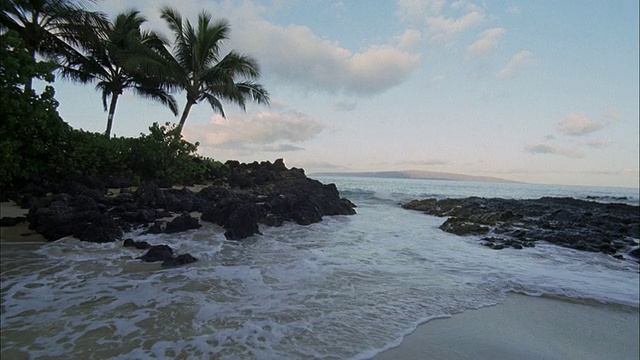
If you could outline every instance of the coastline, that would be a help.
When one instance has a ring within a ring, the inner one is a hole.
[[[510,293],[503,304],[472,310],[468,310],[450,317],[435,319],[418,326],[415,331],[405,337],[399,346],[379,353],[373,359],[377,360],[406,359],[431,359],[450,360],[473,359],[577,359],[639,359],[639,309],[620,305],[610,305],[564,298],[538,297]]]
[[[15,226],[0,227],[0,243],[5,244],[45,243],[47,240],[43,236],[28,228],[29,224],[27,221],[14,225]],[[19,217],[24,216],[28,213],[28,209],[23,209],[13,202],[2,202],[0,205],[0,217]]]

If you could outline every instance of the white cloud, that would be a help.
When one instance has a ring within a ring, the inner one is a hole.
[[[587,142],[587,145],[590,147],[597,149],[605,148],[611,146],[611,142],[610,141],[599,139],[601,140],[594,140]]]
[[[435,42],[446,42],[452,40],[461,33],[484,21],[485,17],[483,10],[479,6],[467,1],[455,1],[449,4],[446,0],[398,0],[397,5],[398,9],[396,13],[401,20],[407,22],[426,26],[430,41]]]
[[[323,125],[302,113],[293,111],[287,112],[279,112],[264,111],[254,114],[246,114],[242,113],[230,115],[226,119],[219,115],[213,116],[210,123],[205,125],[195,125],[184,128],[185,137],[191,140],[197,141],[206,146],[213,146],[219,148],[233,148],[237,149],[252,148],[264,151],[289,151],[303,149],[293,145],[283,144],[283,142],[299,143],[312,138],[323,130]]]
[[[585,155],[574,149],[560,147],[556,145],[545,143],[540,143],[538,144],[532,145],[525,147],[526,151],[533,154],[550,154],[568,157],[571,158],[581,158]]]
[[[410,51],[414,49],[422,40],[422,34],[420,31],[413,29],[407,29],[402,35],[396,38],[398,44],[398,48],[402,49],[406,51]]]
[[[502,79],[513,77],[518,71],[524,67],[529,66],[535,64],[537,60],[532,52],[524,50],[514,55],[506,66],[498,72],[498,77]]]
[[[359,95],[378,94],[405,81],[417,69],[420,56],[405,50],[400,46],[391,44],[373,45],[363,51],[354,53],[334,42],[320,38],[306,26],[296,25],[281,26],[259,19],[242,23],[245,27],[237,37],[239,48],[259,59],[264,70],[274,73],[280,78],[313,89],[319,89],[331,91],[343,91]],[[409,31],[399,39],[403,40],[402,47],[418,35]]]
[[[441,16],[435,17],[428,17],[426,20],[427,27],[430,34],[430,40],[434,42],[444,42],[452,40],[454,38],[460,33],[480,23],[485,19],[484,14],[478,11],[474,11],[457,18]]]
[[[483,54],[489,51],[496,46],[501,37],[505,34],[506,30],[503,28],[493,28],[484,31],[479,35],[477,40],[468,47],[468,52],[473,55]]]
[[[576,136],[588,134],[594,132],[603,128],[603,125],[592,120],[588,118],[586,114],[578,112],[576,112],[567,116],[565,120],[558,125],[558,130],[563,133],[567,135],[574,135]]]
[[[612,108],[603,116],[606,118],[617,122],[622,120],[622,118],[617,108]]]
[[[442,11],[446,4],[446,0],[398,0],[397,5],[398,9],[396,13],[400,18],[401,20],[411,22],[423,22],[426,17],[439,15]]]

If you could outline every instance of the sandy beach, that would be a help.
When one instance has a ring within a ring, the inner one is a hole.
[[[512,294],[504,304],[475,310],[469,310],[449,318],[432,320],[420,326],[403,340],[400,346],[384,352],[375,357],[376,360],[397,359],[436,359],[440,360],[483,359],[518,359],[545,360],[592,359],[596,360],[611,359],[639,359],[639,313],[637,308],[580,302],[563,299],[527,296]]]
[[[0,243],[13,243],[46,242],[46,240],[43,236],[28,228],[28,222],[24,222],[14,226],[6,227],[0,227]],[[24,216],[28,213],[28,209],[21,209],[19,206],[12,202],[2,202],[0,205],[0,218],[5,217],[17,217]]]

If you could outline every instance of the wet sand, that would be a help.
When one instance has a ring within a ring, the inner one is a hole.
[[[8,227],[0,227],[0,243],[19,243],[42,242],[46,242],[46,240],[43,236],[28,228],[28,222],[23,222],[14,226]],[[24,216],[28,213],[28,209],[21,209],[19,206],[12,202],[2,202],[0,205],[0,218],[5,217],[17,217]]]
[[[384,352],[373,358],[377,360],[396,359],[430,359],[447,360],[476,359],[492,359],[571,360],[639,359],[639,308],[574,301],[567,299],[536,297],[512,294],[504,304],[475,310],[469,310],[449,318],[432,320],[420,326],[403,340],[400,346]]]

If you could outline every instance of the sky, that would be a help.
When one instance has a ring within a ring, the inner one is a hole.
[[[422,170],[495,177],[533,183],[627,187],[639,188],[639,4],[637,0],[527,0],[371,0],[367,1],[297,0],[241,1],[185,0],[170,2],[147,0],[105,0],[92,7],[113,17],[118,13],[135,7],[148,19],[146,26],[170,38],[170,32],[158,15],[161,5],[175,6],[192,23],[203,9],[216,18],[226,18],[231,24],[230,39],[224,43],[223,54],[232,49],[256,58],[261,67],[260,83],[270,92],[271,105],[247,105],[246,113],[234,104],[224,104],[226,119],[213,112],[207,102],[193,107],[182,134],[188,141],[200,143],[198,153],[221,161],[236,159],[245,162],[284,159],[287,166],[304,168],[307,173],[359,171]],[[61,116],[74,128],[104,133],[107,115],[102,106],[101,95],[90,86],[59,80],[54,83]],[[128,92],[119,99],[112,132],[118,136],[135,136],[146,132],[152,123],[179,122],[162,104],[139,98]],[[185,93],[174,94],[181,109],[185,103]]]

